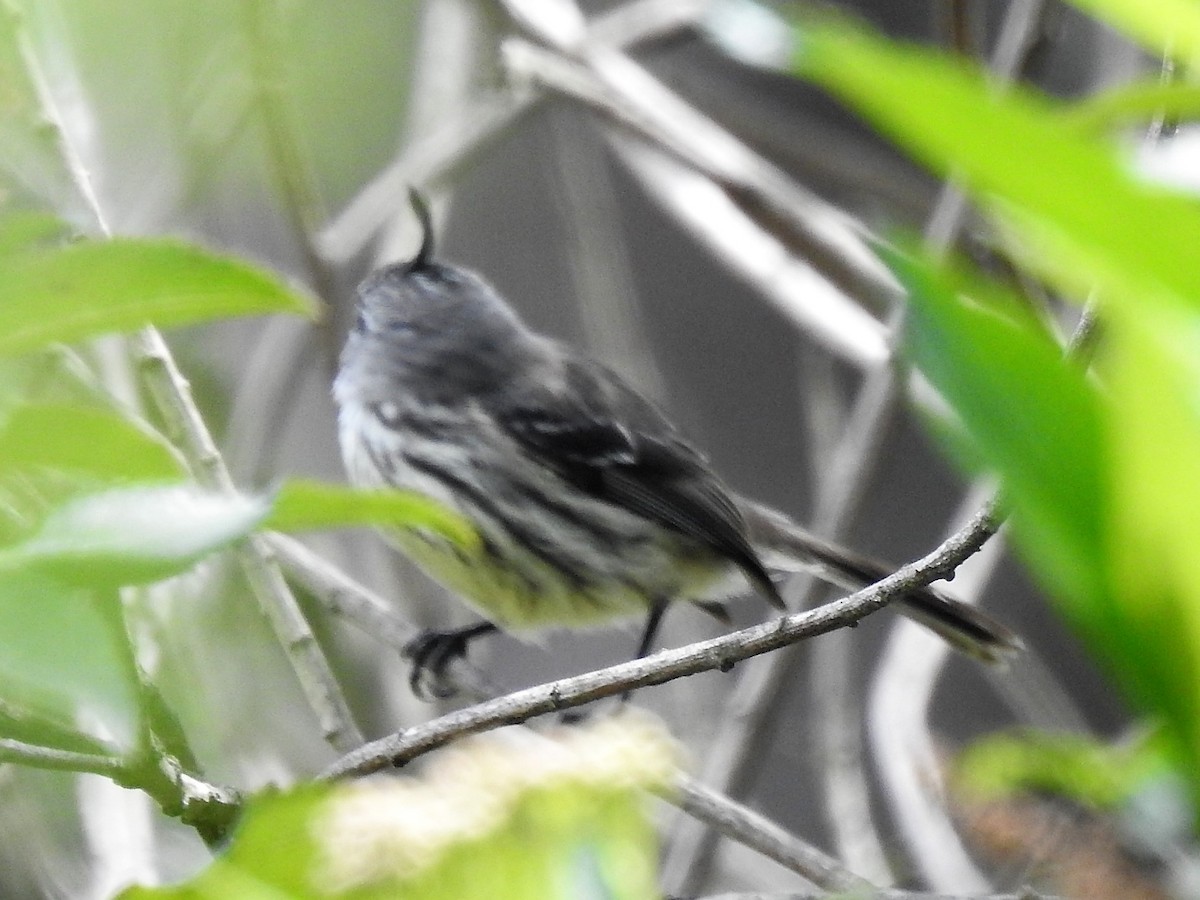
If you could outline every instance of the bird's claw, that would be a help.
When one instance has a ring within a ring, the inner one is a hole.
[[[412,666],[409,676],[410,687],[416,696],[427,701],[446,699],[455,695],[457,691],[447,678],[448,668],[455,660],[465,658],[472,639],[482,634],[494,631],[495,627],[488,622],[467,628],[441,631],[424,629],[404,646],[401,654],[411,662]]]

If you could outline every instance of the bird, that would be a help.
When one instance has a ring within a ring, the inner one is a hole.
[[[343,348],[333,386],[340,449],[350,482],[361,487],[405,489],[426,497],[468,522],[476,540],[465,543],[421,527],[388,528],[388,537],[415,563],[484,616],[482,622],[465,629],[423,633],[409,648],[414,689],[482,634],[498,630],[522,634],[552,627],[579,628],[643,616],[647,622],[636,653],[647,654],[667,606],[683,600],[722,618],[724,600],[754,591],[779,611],[787,610],[777,580],[803,568],[841,587],[858,589],[885,577],[893,568],[820,539],[777,511],[735,493],[666,415],[609,367],[527,326],[501,294],[476,271],[435,260],[432,216],[422,194],[409,192],[424,235],[413,258],[372,271],[358,287],[355,321]],[[1006,661],[1022,644],[1010,629],[938,588],[926,586],[909,591],[896,601],[899,612],[929,627],[960,651],[986,662]]]

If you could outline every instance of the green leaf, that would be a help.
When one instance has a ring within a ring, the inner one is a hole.
[[[1133,745],[1116,747],[1077,735],[1025,732],[992,735],[975,742],[955,761],[955,787],[983,800],[1005,797],[1021,791],[1049,792],[1095,808],[1111,809],[1125,802],[1151,779],[1163,775],[1168,765],[1155,742],[1139,742]]]
[[[1084,98],[1062,112],[1064,121],[1071,127],[1083,132],[1098,132],[1105,129],[1148,121],[1161,116],[1169,120],[1194,120],[1200,117],[1200,87],[1192,83],[1165,83],[1155,80],[1124,85]]]
[[[30,571],[0,571],[0,697],[15,705],[74,720],[82,708],[97,713],[121,743],[129,744],[137,718],[137,688],[123,662],[122,654],[97,605],[101,600],[91,592]]]
[[[273,508],[265,523],[266,528],[287,532],[368,525],[428,530],[448,539],[467,550],[478,546],[478,534],[466,520],[435,501],[414,492],[392,489],[366,490],[305,480],[288,480],[278,491]]]
[[[10,470],[33,469],[63,470],[109,480],[142,481],[164,481],[182,477],[186,472],[168,444],[159,436],[108,410],[62,404],[25,405],[16,409],[0,431],[0,474]]]
[[[1191,262],[1200,243],[1200,211],[1193,200],[1147,183],[1131,173],[1111,145],[1083,137],[1063,121],[1061,106],[1025,88],[1000,88],[961,59],[894,44],[846,27],[817,27],[802,32],[796,64],[799,72],[835,92],[932,168],[960,180],[973,197],[1015,223],[1022,250],[1064,289],[1077,293],[1097,285],[1110,301],[1133,304],[1166,299],[1200,308],[1200,269]]]
[[[1103,593],[1104,554],[1103,425],[1099,400],[1080,372],[1063,359],[1061,350],[1016,302],[1004,296],[997,286],[974,282],[961,272],[890,251],[885,255],[891,268],[910,294],[911,311],[905,344],[913,360],[957,412],[973,441],[975,454],[1001,474],[1006,498],[1011,504],[1021,544],[1041,574],[1062,596],[1078,601],[1093,601]],[[959,300],[959,292],[966,289],[973,300]]]
[[[42,212],[24,211],[12,211],[0,216],[0,257],[38,247],[45,247],[65,242],[71,234],[69,227],[59,218]]]
[[[152,322],[166,328],[236,315],[275,313],[314,313],[312,302],[287,288],[278,278],[248,264],[169,239],[116,239],[84,242],[52,250],[32,251],[0,256],[0,354],[24,353],[53,342],[68,342],[108,332],[132,330]]]
[[[892,262],[913,297],[913,351],[920,365],[959,413],[980,450],[1002,475],[1019,545],[1130,701],[1161,723],[1162,742],[1191,784],[1196,809],[1200,810],[1200,542],[1200,270],[1192,261],[1200,239],[1200,209],[1194,200],[1144,182],[1126,168],[1112,145],[1081,136],[1062,116],[1062,107],[1026,90],[996,86],[967,63],[932,52],[897,46],[844,27],[819,27],[804,32],[799,64],[803,72],[834,90],[930,165],[959,179],[976,200],[995,211],[1025,257],[1068,293],[1098,287],[1105,315],[1105,353],[1099,364],[1104,392],[1057,358],[1058,349],[1012,315],[1012,304],[992,303],[996,291],[907,259]]]
[[[1160,714],[1164,733],[1193,779],[1194,797],[1200,810],[1200,784],[1194,776],[1200,769],[1200,553],[1200,472],[1195,461],[1200,458],[1200,317],[1190,311],[1147,309],[1141,316],[1117,316],[1108,334],[1109,352],[1106,369],[1112,395],[1112,410],[1109,428],[1113,450],[1111,471],[1112,523],[1108,554],[1126,678],[1139,704]]]
[[[247,535],[264,519],[270,506],[264,498],[207,491],[189,484],[122,487],[73,498],[51,512],[28,539],[0,550],[0,572],[37,571],[79,586],[123,585],[153,582],[184,571],[199,559]]]
[[[428,900],[492,900],[498,896],[537,900],[596,897],[611,900],[650,900],[661,896],[656,887],[656,839],[645,811],[642,790],[665,788],[673,772],[676,753],[660,728],[644,719],[627,716],[554,734],[477,738],[444,752],[423,776],[306,787],[252,799],[226,853],[190,883],[166,889],[135,888],[122,895],[126,900],[159,898],[292,897]]]

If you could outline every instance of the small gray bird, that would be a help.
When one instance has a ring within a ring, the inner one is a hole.
[[[495,289],[471,271],[433,261],[432,225],[426,204],[414,190],[413,203],[425,232],[415,258],[374,271],[359,287],[357,318],[342,354],[334,386],[341,450],[351,481],[360,486],[405,488],[437,501],[473,525],[479,539],[469,548],[422,529],[388,532],[407,555],[486,616],[486,623],[456,632],[432,633],[412,648],[415,688],[425,667],[440,667],[473,636],[499,628],[516,631],[552,626],[584,626],[638,616],[649,617],[638,655],[647,653],[666,605],[681,599],[718,612],[720,601],[753,588],[775,607],[785,609],[772,575],[806,569],[842,587],[858,588],[884,577],[892,569],[816,538],[776,512],[733,493],[661,413],[608,368],[528,329]],[[931,587],[901,597],[898,608],[973,657],[995,662],[1021,645],[1006,627]]]

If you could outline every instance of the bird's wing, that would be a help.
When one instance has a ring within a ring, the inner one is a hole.
[[[711,470],[703,456],[683,440],[663,415],[607,368],[592,362],[563,356],[550,374],[495,393],[489,405],[498,425],[526,451],[581,491],[698,541],[737,564],[773,605],[783,607],[782,600],[747,536],[746,525],[729,492]]]

